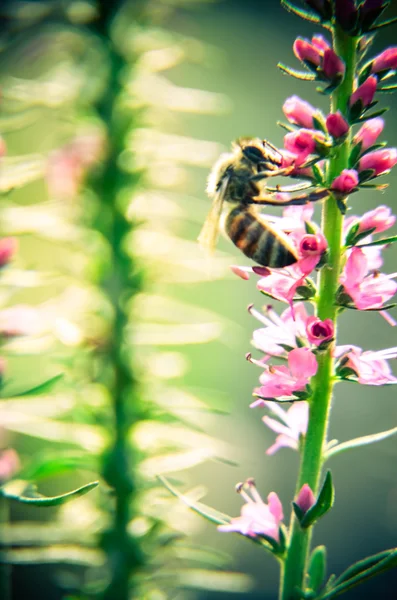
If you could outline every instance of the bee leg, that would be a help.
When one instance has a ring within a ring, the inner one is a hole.
[[[275,193],[289,193],[296,192],[308,189],[314,186],[310,180],[306,182],[302,182],[294,185],[288,186],[283,186],[279,185],[273,186],[268,186],[264,184],[263,187],[267,191]]]
[[[262,179],[266,179],[270,177],[281,176],[287,176],[291,174],[294,169],[293,165],[282,169],[276,167],[274,170],[264,170],[250,177],[251,182],[252,181],[259,181]]]
[[[278,199],[272,194],[258,196],[254,196],[249,199],[247,203],[251,204],[260,205],[288,206],[295,205],[304,205],[311,202],[315,202],[327,198],[331,195],[330,191],[326,189],[321,189],[311,193],[298,195],[287,200]]]

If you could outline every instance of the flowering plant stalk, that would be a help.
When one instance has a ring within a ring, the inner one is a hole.
[[[388,82],[397,71],[397,47],[390,47],[371,59],[367,57],[375,32],[397,20],[379,20],[390,3],[386,1],[306,0],[304,9],[286,0],[280,3],[289,11],[325,29],[331,38],[315,34],[311,40],[298,37],[292,49],[306,70],[298,71],[285,65],[279,65],[283,72],[298,79],[321,82],[318,92],[330,96],[330,111],[328,115],[296,96],[289,97],[282,108],[287,119],[280,173],[303,181],[284,188],[263,183],[263,204],[285,204],[284,215],[277,223],[297,250],[297,262],[285,268],[269,268],[266,263],[259,267],[232,267],[234,273],[247,280],[251,272],[260,276],[257,287],[264,295],[290,305],[279,317],[270,305],[263,314],[250,305],[249,312],[263,324],[253,335],[253,345],[264,354],[259,360],[248,354],[247,359],[261,369],[260,384],[254,391],[255,400],[250,406],[270,409],[277,418],[265,416],[263,422],[278,435],[275,443],[267,452],[270,456],[283,446],[300,451],[300,465],[289,528],[283,524],[283,508],[276,493],[271,491],[265,504],[251,479],[237,485],[237,490],[245,500],[240,517],[232,518],[182,498],[191,507],[217,524],[220,531],[233,531],[245,535],[274,554],[281,566],[279,600],[331,599],[373,576],[397,565],[397,549],[390,549],[356,563],[337,578],[333,575],[326,581],[326,550],[323,545],[311,550],[313,526],[333,506],[334,494],[331,470],[322,478],[323,465],[331,456],[349,449],[382,440],[396,433],[397,428],[340,444],[326,439],[335,384],[343,380],[378,386],[397,383],[387,361],[397,356],[397,348],[377,352],[363,351],[358,346],[337,346],[337,324],[339,315],[345,310],[378,311],[392,327],[397,324],[387,310],[395,305],[388,303],[397,290],[396,273],[388,275],[380,273],[383,249],[397,240],[397,236],[374,239],[372,235],[384,232],[394,224],[395,218],[387,206],[380,206],[360,217],[346,216],[349,195],[365,188],[384,190],[388,184],[379,184],[377,178],[388,173],[397,163],[397,150],[377,141],[385,125],[381,116],[387,109],[372,110],[377,103],[376,94],[397,88]],[[313,209],[309,201],[324,198],[321,228],[311,221]],[[283,364],[268,364],[274,356]],[[181,495],[166,482],[167,487],[176,495]],[[286,412],[282,403],[293,403]],[[251,203],[261,203],[258,195]]]

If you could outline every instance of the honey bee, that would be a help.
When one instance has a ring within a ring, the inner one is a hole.
[[[330,193],[326,189],[316,193],[297,196],[288,202],[281,202],[272,194],[263,195],[263,179],[277,175],[285,175],[292,171],[291,167],[282,169],[282,155],[270,142],[256,138],[240,138],[233,144],[231,153],[223,154],[215,164],[208,178],[207,192],[212,201],[212,205],[198,239],[203,248],[213,251],[217,242],[224,201],[233,205],[225,216],[223,226],[226,233],[234,244],[248,257],[264,267],[282,268],[297,262],[298,258],[297,252],[285,233],[277,229],[255,210],[255,205],[271,204],[276,205],[302,204],[323,198]]]

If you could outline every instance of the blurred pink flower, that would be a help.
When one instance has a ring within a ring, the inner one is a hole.
[[[331,189],[335,191],[345,195],[350,193],[357,188],[359,183],[359,179],[357,171],[353,169],[344,169],[339,176],[334,179],[331,185]]]
[[[253,480],[249,479],[243,484],[239,484],[236,488],[246,502],[242,508],[240,517],[232,518],[230,523],[218,526],[218,531],[225,532],[237,532],[247,536],[254,537],[262,534],[274,539],[275,541],[279,542],[279,530],[280,524],[284,517],[282,505],[278,496],[275,492],[271,492],[267,498],[267,505],[263,500],[257,490]]]
[[[372,64],[371,73],[377,73],[382,71],[391,70],[397,70],[397,47],[395,46],[386,49],[373,60]]]
[[[351,298],[355,306],[360,310],[364,310],[376,308],[381,308],[395,293],[397,289],[397,283],[392,280],[397,274],[386,275],[371,272],[368,266],[368,260],[364,252],[359,247],[354,247],[349,256],[342,274],[340,280],[346,292]]]
[[[391,212],[390,208],[384,205],[381,205],[371,211],[369,211],[362,216],[359,221],[359,228],[357,233],[361,233],[373,229],[372,233],[380,233],[385,231],[393,226],[395,222],[396,218]]]
[[[369,169],[374,170],[374,176],[378,176],[386,173],[392,169],[397,163],[397,148],[384,148],[367,154],[362,157],[359,162],[359,171],[363,171]]]
[[[309,405],[306,401],[294,402],[288,410],[284,410],[281,406],[276,403],[265,401],[263,405],[270,409],[279,420],[277,420],[265,415],[262,419],[266,426],[278,434],[274,444],[266,450],[266,455],[274,455],[278,450],[284,447],[298,450],[301,437],[306,434],[309,415]]]
[[[17,240],[14,238],[9,237],[0,239],[0,267],[4,266],[10,262],[16,252],[18,245]]]
[[[258,399],[251,404],[251,407],[263,406],[266,399],[277,398],[288,398],[293,397],[294,393],[304,391],[309,382],[311,377],[316,374],[318,366],[316,358],[309,348],[296,348],[288,353],[288,367],[284,365],[264,365],[265,368],[260,378],[261,387],[255,389],[254,392]]]
[[[365,385],[371,385],[378,386],[397,383],[397,378],[393,375],[387,360],[397,358],[397,347],[387,349],[379,351],[364,351],[360,348],[356,346],[339,346],[336,353],[339,358],[339,362],[337,366],[337,371],[346,368],[352,369],[356,374],[358,382]]]
[[[361,151],[363,151],[374,145],[379,136],[382,132],[384,127],[384,120],[379,117],[367,120],[356,134],[353,139],[353,144],[361,143]]]
[[[279,316],[271,306],[266,307],[264,314],[258,311],[252,306],[249,307],[250,314],[263,323],[266,327],[255,330],[253,334],[253,346],[265,354],[273,356],[287,356],[287,350],[282,346],[287,346],[292,349],[298,346],[298,340],[304,340],[306,336],[306,323],[309,317],[303,302],[297,302],[294,306],[294,311],[289,307]]]
[[[20,461],[17,452],[11,448],[7,448],[9,449],[0,450],[0,485],[1,485],[13,477],[14,474],[17,473],[20,468]]]
[[[282,108],[285,115],[289,122],[305,128],[310,129],[314,127],[313,120],[316,110],[312,105],[295,95],[287,98]]]
[[[17,305],[12,307],[4,309],[0,311],[0,335],[7,337],[11,337],[23,335],[34,335],[38,333],[40,329],[38,311],[35,309],[27,305]]]
[[[331,113],[327,116],[326,121],[326,125],[328,133],[333,137],[337,139],[344,137],[348,133],[349,129],[349,125],[342,115],[340,111],[335,112],[337,113]]]
[[[291,268],[285,269],[270,272],[270,275],[264,277],[259,280],[257,284],[258,289],[273,298],[288,303],[291,307],[297,288],[304,285],[306,276],[294,264]]]
[[[351,107],[360,100],[364,108],[365,107],[372,103],[377,87],[377,78],[374,76],[370,76],[359,86],[351,96],[349,103]]]

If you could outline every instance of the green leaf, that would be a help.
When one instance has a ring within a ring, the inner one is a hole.
[[[366,121],[380,116],[387,112],[389,110],[389,106],[369,114],[366,113],[361,117],[356,120],[357,123],[361,123]]]
[[[380,239],[363,244],[361,244],[357,247],[365,247],[382,245],[386,245],[394,243],[397,241],[397,234],[396,236],[392,236],[388,238],[386,238]]]
[[[52,497],[38,496],[40,497],[33,497],[22,495],[13,494],[8,492],[4,489],[0,489],[0,494],[4,497],[10,500],[14,500],[20,503],[36,506],[57,506],[65,503],[77,497],[84,495],[93,489],[98,486],[98,480],[85,485],[70,492],[60,495]]]
[[[359,182],[360,184],[365,182],[371,179],[376,175],[376,171],[373,169],[365,169],[359,172]]]
[[[396,90],[397,88],[397,84],[391,84],[393,85],[389,85],[378,88],[378,91],[386,93],[390,93]]]
[[[321,517],[329,511],[333,504],[334,500],[334,491],[331,472],[327,471],[322,488],[316,502],[306,513],[300,522],[302,527],[306,528],[310,526]]]
[[[340,577],[332,581],[332,588],[324,594],[321,595],[321,600],[329,600],[374,576],[391,569],[397,567],[397,547],[366,558],[354,564],[342,573]]]
[[[350,228],[347,234],[345,242],[346,246],[350,246],[354,245],[354,242],[356,238],[356,235],[360,225],[361,224],[357,222]]]
[[[339,454],[353,448],[369,445],[388,438],[393,436],[393,435],[397,434],[397,427],[378,433],[360,437],[352,439],[346,442],[337,445],[332,448],[325,453],[324,459],[327,460],[335,455]]]
[[[281,4],[287,11],[292,13],[305,20],[310,21],[317,24],[321,24],[321,20],[314,12],[308,11],[296,6],[288,0],[281,0]]]
[[[353,246],[357,245],[360,240],[364,239],[370,235],[375,231],[375,227],[365,231],[363,231],[359,233],[354,236],[348,236],[349,238],[349,244],[346,240],[346,245]],[[358,226],[356,230],[357,231],[359,227],[359,223],[358,222]]]
[[[378,24],[373,25],[370,29],[369,31],[375,31],[382,28],[392,25],[396,23],[397,23],[397,17],[395,17],[384,21]]]
[[[321,185],[325,184],[324,183],[324,178],[322,170],[317,166],[319,165],[314,164],[312,168],[313,174],[316,181],[318,183]]]
[[[304,71],[300,71],[295,69],[288,66],[283,63],[278,63],[278,67],[283,73],[291,76],[299,80],[312,81],[316,80],[316,75],[313,73],[309,73]]]
[[[308,586],[312,591],[317,592],[319,591],[325,578],[326,570],[326,559],[327,561],[326,547],[322,545],[315,548],[312,553],[310,557],[308,569]]]
[[[85,453],[77,451],[68,451],[64,453],[58,453],[52,454],[47,452],[36,455],[30,463],[19,472],[18,477],[26,480],[35,481],[59,475],[79,468],[95,470],[95,460]]]
[[[11,397],[33,396],[50,392],[57,382],[63,378],[64,374],[59,374],[31,388],[20,391],[14,392]],[[6,388],[2,388],[2,393],[0,397],[4,397],[3,394],[7,396],[8,394]]]
[[[372,68],[372,61],[370,61],[362,68],[359,74],[358,86],[359,86],[370,76]]]
[[[360,142],[354,146],[353,147],[350,154],[349,159],[349,167],[350,169],[354,167],[357,163],[359,159],[361,152],[362,146],[362,142]]]
[[[16,565],[59,564],[63,563],[77,565],[83,565],[88,567],[97,566],[103,566],[104,562],[104,558],[103,553],[92,548],[85,548],[71,544],[63,544],[48,547],[38,548],[27,548],[9,549],[5,552],[0,552],[0,563]]]
[[[231,517],[212,508],[204,504],[192,500],[187,496],[181,493],[169,483],[169,482],[166,478],[162,476],[157,476],[158,480],[169,490],[171,494],[178,498],[187,506],[205,518],[209,521],[214,523],[218,525],[222,525],[230,523]]]

